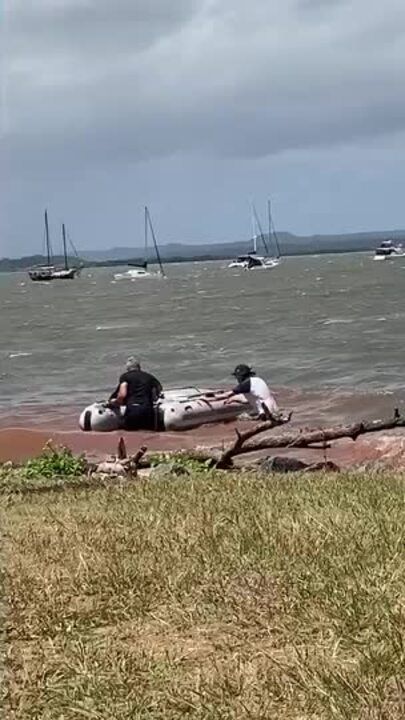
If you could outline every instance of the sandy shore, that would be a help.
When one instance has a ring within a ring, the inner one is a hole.
[[[147,432],[125,433],[84,433],[80,431],[72,430],[37,428],[33,429],[21,428],[6,428],[0,429],[0,461],[21,461],[40,454],[46,443],[50,440],[55,444],[69,447],[75,453],[85,453],[92,457],[103,457],[116,451],[119,438],[124,435],[128,452],[134,452],[144,445],[150,450],[160,451],[169,450],[191,449],[197,445],[212,445],[232,437],[234,431],[228,426],[222,426],[215,428],[212,426],[185,433],[155,433]]]
[[[128,450],[131,454],[144,445],[151,451],[180,450],[204,446],[220,445],[234,437],[235,423],[205,426],[188,432],[156,433],[145,432],[127,433],[84,433],[78,429],[78,418],[81,408],[73,407],[69,408],[34,406],[25,406],[14,411],[0,414],[0,462],[10,461],[18,462],[40,454],[46,443],[50,440],[57,445],[67,446],[75,453],[85,453],[91,457],[100,458],[115,453],[120,435],[124,435]],[[394,406],[398,404],[391,395],[378,393],[355,395],[350,391],[345,392],[328,391],[305,393],[282,389],[277,395],[281,407],[295,410],[290,428],[323,427],[366,419],[374,419],[392,415]],[[335,444],[334,448],[328,451],[328,458],[344,466],[371,462],[381,457],[381,447],[385,453],[392,437],[393,448],[398,445],[398,432],[386,435],[370,436],[358,439],[356,443],[344,440]],[[323,459],[322,451],[300,451],[289,452],[303,459],[317,461]],[[238,427],[251,427],[251,423],[238,423]],[[286,455],[286,450],[276,453]]]

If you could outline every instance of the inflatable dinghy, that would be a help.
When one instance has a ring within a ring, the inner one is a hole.
[[[224,395],[224,390],[205,390],[194,388],[183,388],[165,392],[163,396],[158,400],[155,407],[157,431],[178,431],[187,430],[211,423],[219,423],[234,420],[243,413],[249,411],[250,407],[244,396],[235,396],[228,405],[220,397]],[[109,432],[125,428],[125,408],[121,407],[115,408],[104,402],[96,402],[83,410],[79,422],[82,431]]]

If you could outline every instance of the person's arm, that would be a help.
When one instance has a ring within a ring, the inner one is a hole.
[[[117,386],[115,389],[111,394],[109,398],[109,402],[110,402],[116,399],[118,395],[120,386],[120,384],[119,382]]]
[[[153,385],[156,395],[156,397],[158,397],[162,394],[163,390],[163,389],[162,385],[158,379],[154,377],[153,380]]]
[[[224,400],[226,404],[230,404],[234,396],[250,393],[251,389],[251,385],[250,378],[248,378],[240,383],[232,389],[229,395],[228,399]]]
[[[128,383],[126,382],[121,382],[119,386],[118,392],[116,397],[110,402],[115,405],[124,405],[127,397],[128,389]]]
[[[233,388],[232,390],[226,392],[219,396],[214,399],[219,400],[224,400],[227,404],[232,402],[234,397],[238,395],[243,394],[250,392],[251,387],[250,384],[250,379],[247,379]]]

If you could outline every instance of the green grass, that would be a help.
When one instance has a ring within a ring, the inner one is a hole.
[[[345,719],[396,720],[405,717],[405,476],[395,474],[284,476],[267,479],[245,476],[206,473],[189,477],[80,488],[72,484],[64,493],[53,490],[50,480],[43,494],[5,491],[14,485],[12,478],[2,486],[6,617],[6,669],[5,716],[11,720],[184,718],[214,720],[240,718],[302,720]]]

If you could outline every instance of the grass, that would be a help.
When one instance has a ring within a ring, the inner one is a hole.
[[[75,483],[62,492],[48,478],[44,493],[22,492],[22,477],[11,477],[1,485],[6,615],[6,675],[4,701],[5,716],[11,720],[144,719],[228,720],[239,718],[300,720],[346,719],[394,720],[405,717],[405,476],[392,474],[257,477],[206,473],[191,477],[79,488]]]

